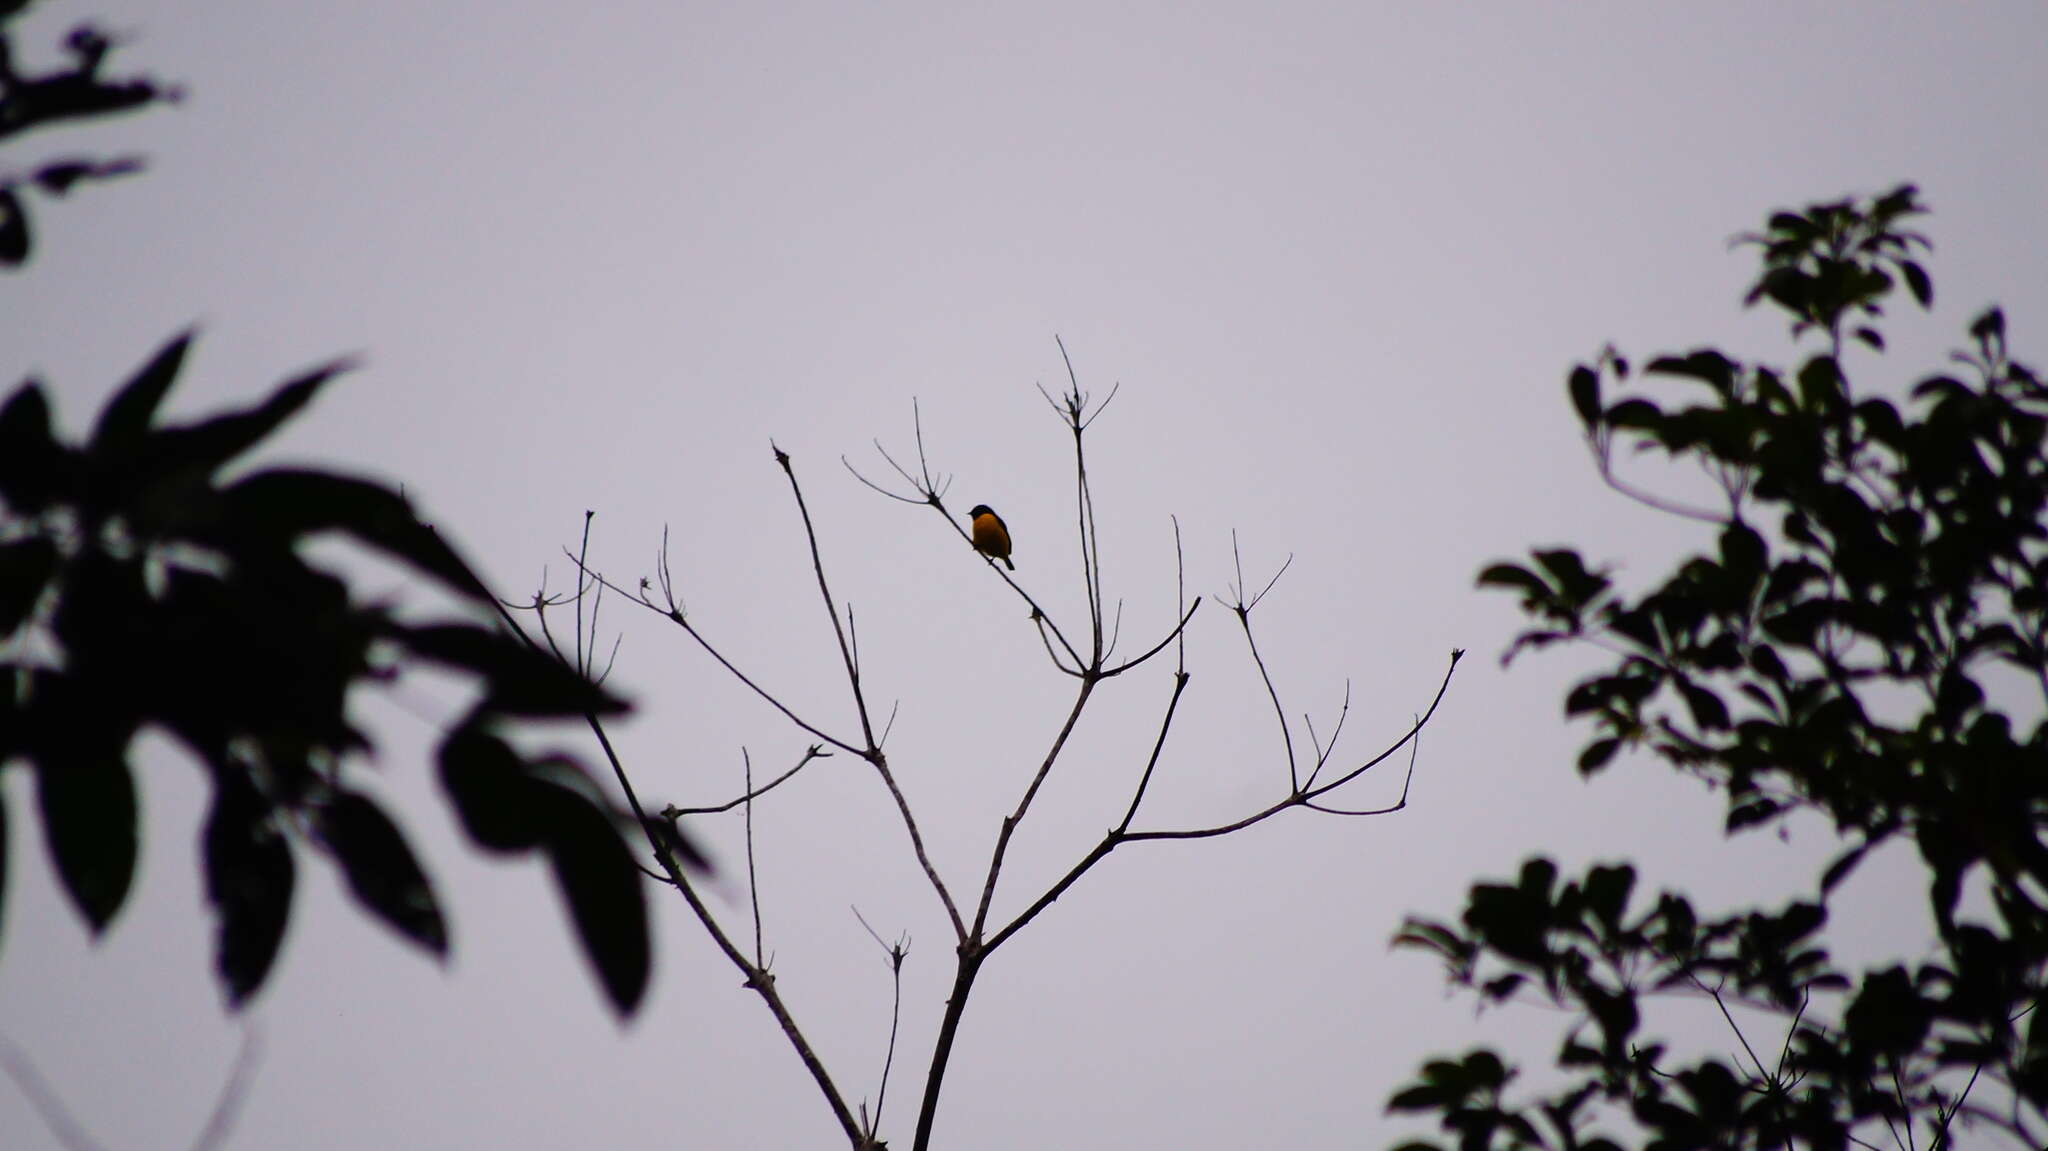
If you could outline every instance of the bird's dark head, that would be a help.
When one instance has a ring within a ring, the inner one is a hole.
[[[983,515],[994,515],[993,510],[988,506],[984,504],[979,504],[970,509],[968,515],[971,520],[977,518]]]

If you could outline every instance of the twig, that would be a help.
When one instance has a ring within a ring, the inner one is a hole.
[[[1233,558],[1239,581],[1234,592],[1238,599],[1231,607],[1239,620],[1251,654],[1274,707],[1282,735],[1290,781],[1290,793],[1298,796],[1303,790],[1299,775],[1297,760],[1284,707],[1268,670],[1258,649],[1249,621],[1249,613],[1273,587],[1291,564],[1292,555],[1260,593],[1246,603],[1241,560],[1236,534],[1232,531]]]
[[[795,765],[757,790],[750,789],[747,793],[718,805],[691,807],[682,807],[672,804],[663,809],[662,816],[672,821],[681,816],[723,813],[765,795],[792,777],[814,759],[830,757],[832,753],[814,744],[805,753]]]
[[[594,734],[655,857],[717,947],[745,975],[745,985],[755,991],[777,1021],[790,1045],[814,1080],[853,1148],[862,1146],[862,1134],[843,1097],[776,990],[774,978],[742,953],[712,915],[665,843],[658,836],[603,725],[595,713],[585,713],[585,719]],[[520,627],[502,603],[498,609],[504,622],[522,640],[538,651],[540,645]],[[665,590],[669,586],[666,573],[666,534],[662,559]],[[670,617],[681,623],[681,611],[672,602]],[[634,598],[652,609],[653,604]]]
[[[753,791],[750,753],[743,747],[744,781],[747,794],[744,803],[744,827],[748,876],[748,888],[752,915],[754,942],[754,963],[757,968],[765,968],[753,825]]]
[[[225,1142],[247,1098],[249,1086],[261,1061],[261,1035],[251,1023],[244,1028],[243,1040],[226,1082],[205,1125],[192,1143],[192,1151],[211,1151]]]
[[[9,1039],[0,1035],[0,1066],[59,1142],[71,1151],[105,1151],[104,1147],[90,1136],[65,1105],[59,1095],[43,1078],[28,1055]]]
[[[907,957],[908,937],[903,935],[894,945],[885,943],[855,907],[852,911],[863,927],[888,956],[892,973],[893,991],[891,1028],[884,1065],[880,1078],[874,1114],[866,1124],[868,1136],[871,1140],[879,1129],[886,1100],[886,1094],[900,1022],[901,976],[903,961]],[[867,1115],[863,1106],[864,1120]]]

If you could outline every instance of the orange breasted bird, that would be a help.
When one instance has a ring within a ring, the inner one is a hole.
[[[993,558],[1001,559],[1010,570],[1016,570],[1010,558],[1011,548],[1011,538],[1008,530],[1002,519],[987,505],[977,505],[968,512],[971,523],[971,537],[973,545],[978,551]]]

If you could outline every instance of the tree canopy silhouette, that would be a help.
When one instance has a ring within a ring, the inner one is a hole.
[[[1630,596],[1574,549],[1559,546],[1485,569],[1479,584],[1516,593],[1532,623],[1507,654],[1564,642],[1598,645],[1614,659],[1568,692],[1564,710],[1593,724],[1577,769],[1597,775],[1624,749],[1645,750],[1725,793],[1728,833],[1773,827],[1800,811],[1824,816],[1843,844],[1803,897],[1706,918],[1681,891],[1634,899],[1636,868],[1607,864],[1564,880],[1549,859],[1528,859],[1515,879],[1475,884],[1458,923],[1412,918],[1397,941],[1440,953],[1453,979],[1490,1005],[1536,997],[1566,1008],[1576,1022],[1556,1055],[1555,1089],[1511,1095],[1516,1068],[1488,1049],[1430,1062],[1391,1099],[1392,1110],[1436,1115],[1460,1148],[1744,1148],[1945,1147],[1972,1125],[2039,1148],[2048,1093],[2048,1025],[2037,1010],[2048,955],[2048,731],[2041,705],[2048,692],[2048,387],[2009,354],[2005,318],[1993,307],[1970,324],[1968,348],[1901,398],[1852,387],[1849,352],[1884,353],[1886,312],[1901,287],[1924,309],[1934,299],[1914,187],[1778,213],[1746,240],[1763,264],[1746,301],[1782,311],[1802,358],[1790,368],[1740,361],[1710,347],[1649,360],[1637,387],[1629,359],[1611,350],[1570,372],[1567,390],[1601,475],[1621,494],[1701,524],[1710,541],[1649,590]],[[1829,954],[1829,901],[1872,850],[1900,840],[1924,861],[1934,948],[1876,970],[1847,970]],[[1663,995],[1710,997],[1739,1042],[1739,1055],[1689,1058],[1653,1026],[1652,1006]],[[1621,460],[1642,451],[1700,465],[1719,498],[1697,506],[1652,493],[1621,473]]]

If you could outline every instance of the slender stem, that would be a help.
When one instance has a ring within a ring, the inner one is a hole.
[[[849,644],[846,626],[842,625],[836,603],[829,590],[813,523],[799,483],[795,478],[789,455],[778,448],[774,448],[775,458],[787,477],[802,518],[820,592],[828,611],[855,703],[867,748],[874,749],[875,740],[868,709],[865,702],[858,666]]]
[[[1061,753],[1081,714],[1099,681],[1092,674],[1083,676],[1081,687],[1066,719],[1015,810],[1002,821],[972,926],[972,939],[980,939],[986,924],[989,910],[1008,846],[1017,826],[1025,816],[1038,791]]]
[[[686,807],[672,805],[664,809],[663,816],[671,819],[687,815],[719,814],[733,809],[763,796],[791,778],[814,759],[828,757],[832,754],[825,751],[818,745],[812,745],[796,764],[779,776],[757,789],[750,788],[745,794],[717,805]]]
[[[1314,788],[1296,792],[1247,817],[1225,824],[1206,828],[1186,830],[1130,832],[1121,837],[1129,841],[1208,838],[1228,834],[1256,824],[1292,807],[1313,805],[1312,801],[1335,790],[1384,761],[1411,742],[1428,723],[1443,699],[1456,665],[1464,652],[1459,648],[1453,652],[1451,663],[1428,710],[1415,720],[1407,732],[1383,751],[1329,783]],[[1391,808],[1369,811],[1330,813],[1363,815],[1384,814],[1400,808],[1399,803]]]
[[[1283,738],[1283,743],[1290,779],[1290,794],[1301,794],[1301,787],[1296,756],[1291,736],[1291,727],[1287,720],[1284,707],[1268,670],[1258,649],[1254,635],[1249,623],[1249,605],[1240,602],[1235,608],[1252,657],[1273,705]]]
[[[228,1078],[204,1127],[191,1145],[191,1151],[209,1151],[225,1143],[247,1098],[250,1085],[261,1059],[261,1043],[259,1033],[251,1026],[245,1029],[242,1043]]]
[[[744,781],[748,796],[744,804],[744,824],[748,877],[748,886],[752,917],[754,942],[754,962],[757,967],[765,967],[757,871],[755,852],[751,768],[750,753],[743,747]]]
[[[940,1024],[928,1073],[913,1144],[913,1151],[929,1151],[940,1091],[967,1000],[981,965],[983,953],[970,942],[961,944],[955,978]]]
[[[657,835],[600,720],[593,712],[584,715],[609,763],[638,824],[673,887],[680,892],[712,940],[746,978],[746,985],[761,997],[826,1100],[854,1149],[862,1148],[862,1137],[855,1117],[776,990],[774,977],[747,959],[714,918],[665,843]],[[540,645],[518,625],[501,602],[497,610],[507,626],[529,646],[541,651]]]
[[[912,843],[914,853],[931,886],[942,902],[956,934],[956,940],[963,941],[967,938],[967,929],[950,891],[937,871],[929,855],[907,800],[889,768],[884,754],[878,748],[865,756],[874,767],[893,798]]]
[[[104,1146],[92,1138],[74,1116],[58,1094],[43,1078],[31,1059],[10,1040],[0,1036],[0,1071],[4,1071],[37,1113],[51,1133],[68,1151],[105,1151]]]

